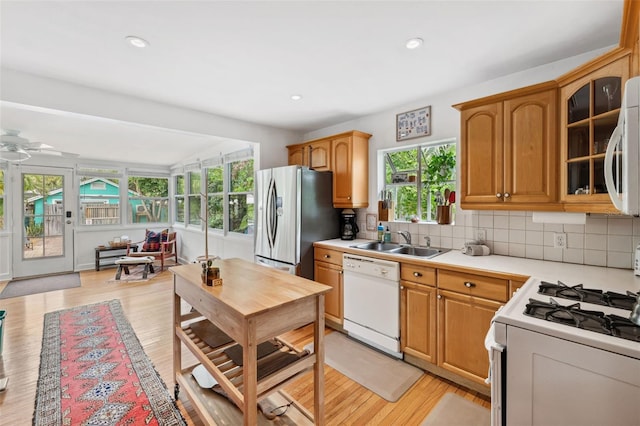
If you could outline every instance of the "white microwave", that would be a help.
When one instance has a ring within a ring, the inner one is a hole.
[[[604,169],[607,190],[614,205],[622,214],[640,216],[640,76],[631,78],[626,82],[617,126],[613,132],[606,150]]]

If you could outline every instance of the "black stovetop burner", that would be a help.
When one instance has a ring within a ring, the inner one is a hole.
[[[609,291],[605,292],[595,289],[585,289],[582,284],[571,286],[567,286],[559,280],[557,284],[541,281],[539,288],[538,293],[561,298],[612,307],[631,311],[633,305],[637,299],[637,295],[627,290],[627,294],[622,294]]]
[[[623,317],[598,311],[582,310],[579,303],[577,303],[567,306],[562,306],[552,299],[548,303],[534,299],[529,299],[524,314],[537,318],[604,334],[619,337],[628,340],[640,342],[640,326],[636,325],[628,319]]]

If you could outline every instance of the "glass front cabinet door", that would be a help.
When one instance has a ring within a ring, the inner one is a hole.
[[[629,74],[629,62],[627,57],[623,57],[561,88],[561,122],[561,196],[567,211],[615,212],[607,193],[604,176],[604,158],[609,139],[617,123],[620,111],[623,88]]]

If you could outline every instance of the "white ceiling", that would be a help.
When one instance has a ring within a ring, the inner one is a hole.
[[[417,101],[442,93],[619,43],[623,0],[487,1],[137,1],[4,1],[0,2],[0,57],[1,67],[190,109],[300,132],[309,131]],[[98,153],[104,159],[114,159],[120,147],[130,147],[151,138],[165,140],[169,146],[191,147],[193,153],[211,140],[205,137],[65,114],[50,114],[3,103],[1,107],[0,127],[22,130],[22,136],[54,145],[58,150],[74,152],[86,158],[97,158],[96,145],[87,146],[87,137],[109,139],[108,150]],[[149,40],[151,46],[138,50],[126,44],[124,37],[133,34]],[[421,49],[409,50],[404,47],[406,40],[415,36],[425,39]],[[157,159],[156,164],[172,164],[177,161],[173,153]],[[290,99],[292,93],[304,96],[296,102]]]

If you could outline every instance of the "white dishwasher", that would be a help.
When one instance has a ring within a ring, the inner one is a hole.
[[[344,328],[351,336],[398,358],[403,358],[400,349],[400,270],[399,263],[349,254],[345,254],[343,258],[344,314]]]

